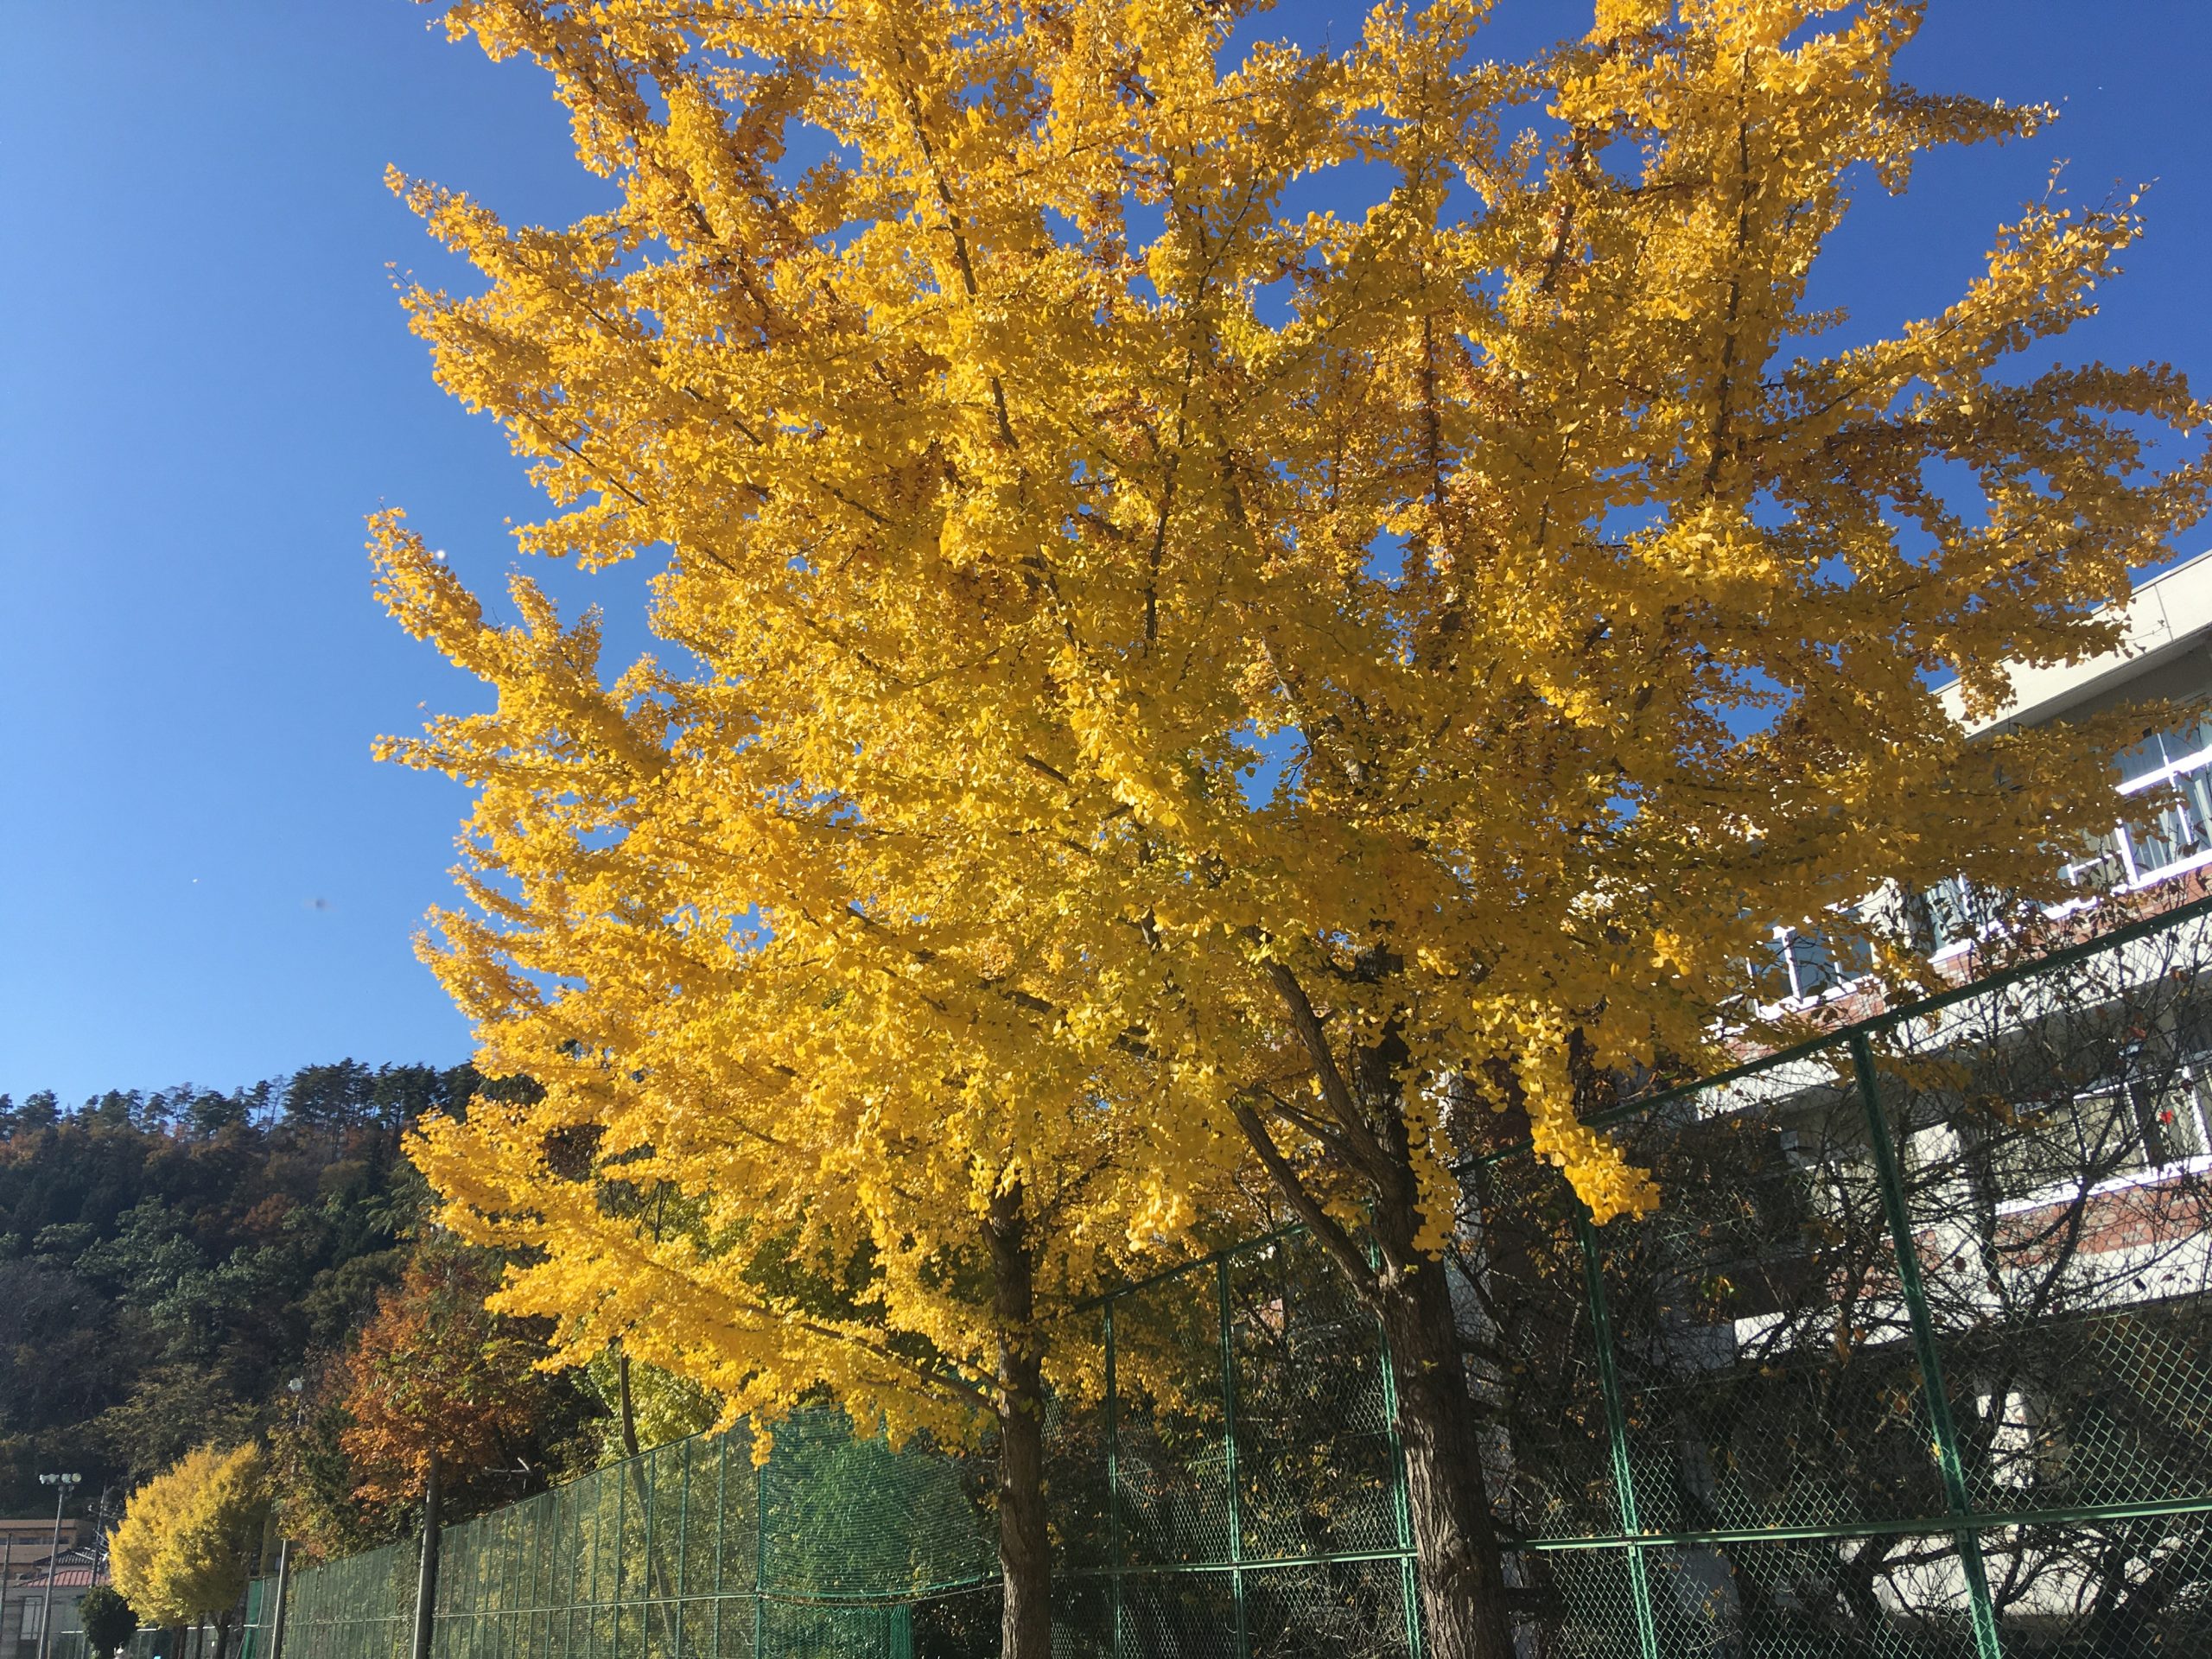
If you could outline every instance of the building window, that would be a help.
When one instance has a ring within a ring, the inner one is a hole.
[[[1981,895],[1962,877],[1950,877],[1937,882],[1925,890],[1923,896],[1933,945],[1932,954],[1973,943],[1978,938],[1982,924],[1988,919]]]
[[[2121,794],[2127,798],[2127,827],[2119,835],[2131,865],[2131,880],[2155,880],[2163,871],[2212,853],[2212,703],[2195,708],[2175,727],[2150,737],[2120,758]]]
[[[2160,783],[2132,797],[2131,823],[2126,832],[2139,880],[2165,868],[2194,857],[2207,849],[2206,823],[2197,814],[2192,792],[2172,783]],[[2189,780],[2201,785],[2201,779]]]
[[[2116,829],[2086,837],[2083,844],[2063,863],[2063,874],[2069,884],[2084,893],[2101,893],[2125,885],[2130,879],[2129,868],[2121,847],[2120,831]]]
[[[2124,789],[2130,785],[2139,783],[2160,772],[2170,764],[2164,748],[2162,736],[2155,734],[2139,744],[2119,755],[2117,762],[2120,776],[2120,786]]]
[[[1872,952],[1863,941],[1856,938],[1833,940],[1806,931],[1777,928],[1764,959],[1749,963],[1757,1000],[1769,1004],[1787,1001],[1811,1001],[1841,991],[1855,977],[1872,969]]]
[[[2145,1128],[2155,1156],[2163,1163],[2176,1163],[2202,1155],[2212,1143],[2212,1137],[2208,1137],[2208,1109],[2212,1109],[2212,1079],[2200,1067],[2190,1067],[2163,1088],[2144,1099]]]
[[[2089,1184],[2164,1168],[2202,1155],[2208,1146],[2208,1109],[2212,1107],[2212,1079],[2195,1067],[2184,1067],[2164,1079],[2122,1081],[2088,1090],[2039,1112],[2022,1113],[2017,1129],[1996,1133],[1991,1149],[2003,1195],[2016,1198],[2062,1184]]]

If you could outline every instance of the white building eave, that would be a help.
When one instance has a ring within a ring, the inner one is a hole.
[[[2000,709],[1983,720],[1965,721],[1963,696],[1956,680],[1937,691],[1949,714],[1973,734],[2041,723],[2170,658],[2212,636],[2212,550],[2191,557],[2138,586],[2126,606],[2126,635],[2119,649],[2076,664],[2045,667],[2014,666],[2007,671],[2012,696]]]

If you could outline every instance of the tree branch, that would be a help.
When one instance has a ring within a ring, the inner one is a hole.
[[[1380,1184],[1394,1165],[1370,1128],[1338,1065],[1319,1020],[1298,980],[1287,965],[1273,960],[1265,964],[1268,976],[1282,1001],[1294,1030],[1317,1073],[1325,1098],[1367,1176]]]
[[[1364,1305],[1379,1306],[1376,1276],[1364,1253],[1314,1198],[1297,1172],[1275,1143],[1248,1097],[1240,1095],[1230,1102],[1231,1111],[1250,1145],[1302,1222],[1335,1258]]]

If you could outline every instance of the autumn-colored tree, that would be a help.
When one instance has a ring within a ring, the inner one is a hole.
[[[269,1442],[278,1530],[308,1560],[335,1559],[374,1547],[396,1535],[409,1516],[365,1503],[355,1495],[360,1478],[341,1439],[351,1421],[342,1401],[347,1380],[342,1353],[308,1367],[302,1392],[292,1401],[290,1411],[270,1428]]]
[[[543,1021],[483,1027],[480,1039],[543,1084],[543,1098],[505,1103],[421,1139],[416,1155],[454,1204],[454,1225],[524,1263],[497,1301],[504,1310],[558,1315],[563,1357],[604,1366],[610,1342],[624,1356],[695,1379],[761,1428],[826,1387],[866,1429],[928,1430],[947,1444],[995,1432],[1008,1654],[1040,1652],[1050,1595],[1042,1439],[1048,1385],[1079,1397],[1097,1378],[1096,1338],[1048,1346],[1047,1330],[1139,1255],[1124,1236],[1147,1160],[1124,1154],[1147,1131],[1142,1119],[1103,1109],[1137,1062],[1105,1042],[1067,1046],[1015,1074],[1002,1068],[1002,1031],[953,1029],[862,968],[834,986],[787,956],[798,939],[747,947],[784,965],[734,987],[753,1038],[744,1047],[701,1048],[685,1026],[659,1032],[632,986],[611,976]],[[563,1149],[581,1125],[604,1131],[579,1176]]]
[[[675,656],[602,677],[595,620],[566,628],[526,580],[503,629],[394,516],[374,522],[386,603],[498,691],[498,707],[392,750],[475,785],[468,913],[445,917],[440,965],[495,1068],[542,1078],[546,1096],[433,1127],[423,1160],[464,1225],[513,1229],[543,1254],[510,1293],[600,1340],[653,1323],[653,1358],[748,1406],[817,1377],[887,1410],[931,1376],[984,1392],[1015,1461],[1039,1379],[1079,1389],[1088,1356],[1042,1340],[1037,1278],[1069,1289],[1192,1226],[1236,1158],[1255,1159],[1380,1319],[1394,1359],[1428,1647],[1450,1659],[1510,1652],[1493,1529],[1442,1265],[1471,1108],[1516,1110],[1599,1222],[1656,1201],[1651,1182],[1580,1119],[1618,1075],[1701,1057],[1748,957],[1779,922],[1909,950],[1850,905],[1887,880],[2050,892],[2055,846],[2109,814],[2108,730],[2011,733],[1969,747],[1929,686],[1953,671],[1978,711],[2002,697],[2005,661],[2073,661],[2115,640],[2106,604],[2204,507],[2202,409],[2170,370],[2053,365],[2047,354],[2139,231],[2133,204],[2026,208],[1949,308],[1853,344],[1806,301],[1808,272],[1858,192],[1904,188],[1923,151],[2034,133],[2051,112],[1911,91],[1894,73],[1920,8],[1868,0],[1600,0],[1590,33],[1519,66],[1482,60],[1480,0],[1377,7],[1349,48],[1271,44],[1254,6],[1103,0],[687,7],[471,0],[450,26],[549,68],[612,205],[569,228],[512,230],[467,197],[395,181],[485,291],[409,296],[443,385],[503,422],[557,509],[522,545],[593,568],[665,547],[651,620]],[[1008,1656],[1046,1651],[1039,1599],[1016,1473],[1001,1490]],[[590,1144],[592,1179],[550,1179],[563,1148]]]
[[[505,1468],[528,1443],[546,1404],[545,1379],[535,1366],[546,1351],[527,1328],[486,1306],[502,1271],[497,1258],[440,1233],[419,1240],[397,1286],[379,1294],[376,1310],[343,1362],[339,1443],[359,1479],[353,1496],[364,1504],[391,1512],[419,1502],[421,1562],[413,1639],[419,1652],[431,1641],[439,1546],[448,1488],[494,1472],[531,1472]]]
[[[114,1586],[140,1615],[165,1626],[213,1619],[217,1630],[216,1659],[225,1659],[255,1558],[268,1503],[267,1464],[259,1448],[249,1443],[226,1451],[208,1445],[189,1453],[134,1492],[111,1538],[109,1557]]]
[[[340,1366],[339,1403],[346,1421],[337,1438],[356,1476],[355,1497],[369,1505],[388,1509],[422,1501],[435,1484],[454,1487],[511,1462],[530,1440],[544,1404],[545,1382],[536,1366],[546,1350],[526,1327],[487,1310],[485,1300],[499,1281],[498,1261],[442,1235],[418,1243],[397,1286],[384,1293]]]

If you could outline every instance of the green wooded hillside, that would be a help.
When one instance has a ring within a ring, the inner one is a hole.
[[[108,1093],[67,1109],[48,1093],[0,1101],[0,1513],[43,1513],[40,1470],[78,1469],[86,1512],[105,1491],[111,1517],[124,1493],[196,1445],[270,1435],[293,1439],[297,1418],[331,1427],[330,1376],[384,1290],[397,1284],[422,1234],[427,1193],[399,1147],[404,1128],[424,1114],[455,1110],[486,1084],[470,1066],[366,1065],[349,1059],[224,1092],[193,1087]],[[533,1432],[472,1484],[477,1505],[510,1501],[593,1454],[590,1420],[600,1409],[587,1384],[562,1380],[548,1389]],[[312,1459],[322,1508],[357,1535],[388,1530],[399,1517],[348,1505],[353,1479],[341,1459]],[[305,1378],[304,1408],[285,1386],[295,1376]]]

